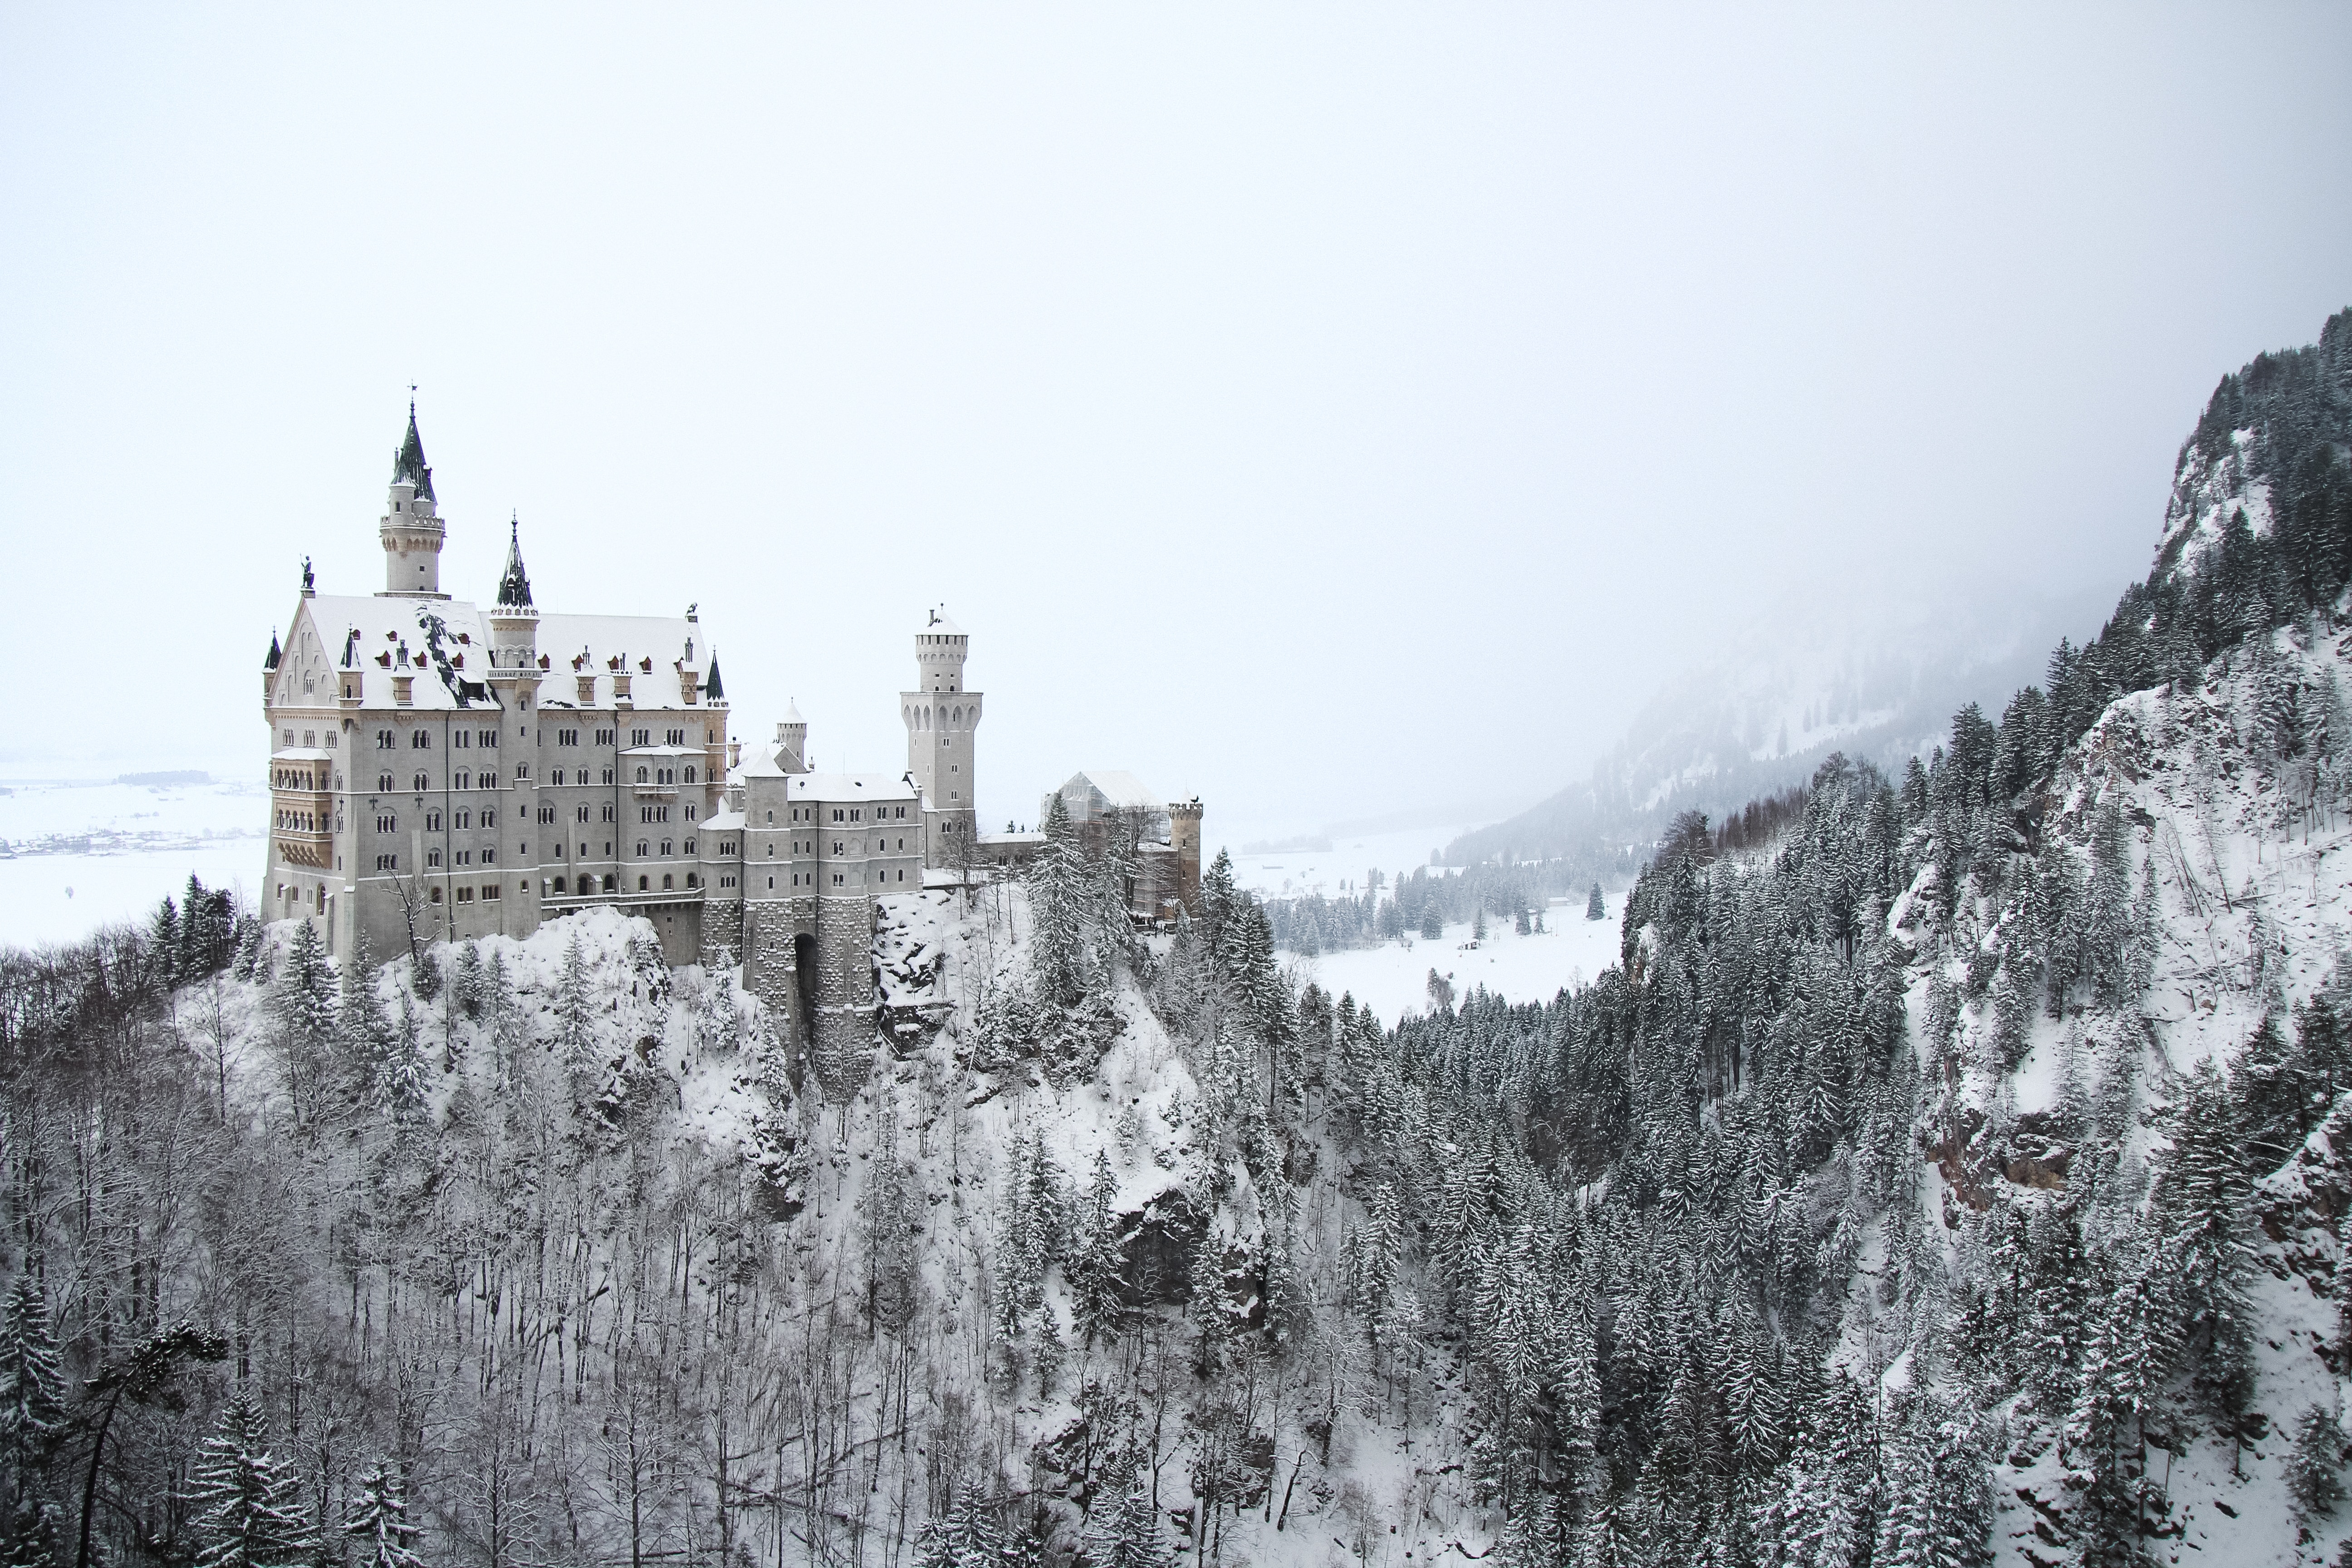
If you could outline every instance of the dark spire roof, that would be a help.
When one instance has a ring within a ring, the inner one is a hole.
[[[275,670],[279,665],[282,658],[280,643],[274,628],[270,646],[265,659],[264,671]]]
[[[724,700],[724,690],[718,660],[714,648],[705,686],[706,700],[716,701]]]
[[[395,457],[393,482],[408,482],[415,486],[416,493],[426,500],[438,502],[432,485],[431,468],[426,465],[416,422],[415,403],[412,397],[409,419],[404,439]]]
[[[495,603],[501,606],[531,606],[532,601],[529,582],[520,552],[519,539],[519,520],[510,520],[510,537],[509,551]]]

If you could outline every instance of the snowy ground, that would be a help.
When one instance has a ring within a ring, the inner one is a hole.
[[[12,853],[0,858],[0,943],[26,947],[75,941],[107,922],[144,918],[164,896],[180,893],[192,872],[208,885],[251,889],[262,865],[267,792],[251,781],[166,786],[39,781],[0,784],[0,840]]]
[[[1588,983],[1618,957],[1624,893],[1610,898],[1606,920],[1585,920],[1581,900],[1546,910],[1546,932],[1519,938],[1503,922],[1491,923],[1488,940],[1475,950],[1468,948],[1472,929],[1467,923],[1449,927],[1443,942],[1409,939],[1372,948],[1326,952],[1308,959],[1284,955],[1283,963],[1297,964],[1301,974],[1334,994],[1349,993],[1387,1024],[1428,1006],[1427,976],[1433,967],[1453,983],[1457,997],[1479,985],[1516,1002],[1548,1002],[1559,990]]]
[[[241,888],[243,897],[251,896],[262,866],[262,839],[258,836],[246,840],[222,840],[182,848],[100,855],[37,855],[0,860],[0,944],[26,948],[73,942],[109,922],[145,919],[164,896],[181,894],[192,872],[208,887]]]
[[[1465,826],[1443,826],[1380,834],[1333,837],[1331,849],[1244,855],[1233,844],[1223,846],[1231,855],[1236,885],[1265,897],[1302,896],[1319,889],[1327,898],[1364,889],[1370,869],[1381,869],[1389,879],[1431,864],[1433,854],[1470,829]]]

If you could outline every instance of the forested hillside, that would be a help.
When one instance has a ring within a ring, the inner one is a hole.
[[[1585,1567],[2332,1562],[2351,1526],[2341,1394],[2352,1297],[2338,1227],[2352,1201],[2351,874],[2352,313],[2307,348],[2227,378],[2182,456],[2163,553],[2101,634],[1990,717],[1964,707],[1941,747],[1899,771],[1830,756],[1801,787],[1718,825],[1685,815],[1633,888],[1617,968],[1546,1005],[1507,1005],[1482,993],[1391,1026],[1283,972],[1272,919],[1219,868],[1174,937],[1133,936],[1098,866],[1061,822],[1024,884],[891,902],[876,952],[898,1009],[869,1058],[813,1063],[788,1052],[730,973],[665,970],[647,931],[609,911],[338,974],[303,927],[238,928],[212,899],[156,929],[0,963],[7,1289],[0,1327],[0,1475],[11,1562],[874,1564],[1494,1562]],[[1501,865],[1407,899],[1517,887]]]

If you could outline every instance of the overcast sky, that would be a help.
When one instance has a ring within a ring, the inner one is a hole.
[[[412,381],[449,532],[443,585],[489,597],[512,510],[542,608],[673,614],[698,600],[746,737],[797,697],[823,766],[902,767],[897,703],[925,605],[942,600],[972,637],[984,813],[1030,819],[1038,792],[1080,766],[1121,766],[1268,831],[1423,805],[1504,811],[1567,783],[1665,674],[1761,613],[1833,616],[1868,594],[2112,591],[2146,568],[2176,449],[2217,377],[2262,349],[2304,343],[2352,296],[2352,8],[2320,6],[1720,8],[1422,6],[290,7],[275,12],[16,5],[0,10],[0,485],[9,556],[0,648],[14,671],[0,776],[187,765],[261,774],[258,663],[310,553],[328,591],[381,587],[376,525]]]

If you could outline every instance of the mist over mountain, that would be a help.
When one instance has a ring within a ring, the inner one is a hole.
[[[2042,675],[2049,650],[2063,637],[2097,626],[2108,597],[2095,590],[2059,599],[1986,583],[1954,605],[1948,599],[1866,600],[1825,616],[1819,604],[1788,604],[1754,623],[1720,652],[1672,678],[1643,708],[1586,779],[1501,822],[1465,834],[1445,849],[1445,863],[1461,865],[1499,855],[1516,860],[1568,859],[1613,879],[1626,876],[1679,812],[1696,809],[1713,817],[1805,780],[1833,752],[1891,768],[1937,744],[1955,710],[1970,701],[1997,703]]]

